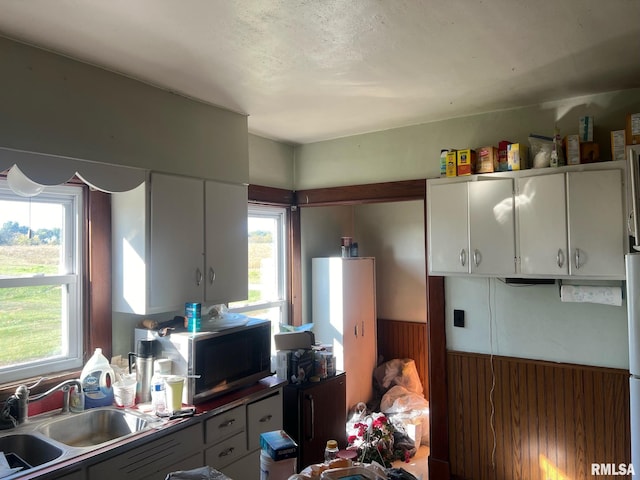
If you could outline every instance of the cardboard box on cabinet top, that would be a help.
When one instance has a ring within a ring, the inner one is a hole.
[[[303,331],[299,332],[290,332],[278,333],[274,335],[275,346],[276,350],[288,350],[311,349],[315,342],[315,337],[313,332],[309,331]]]

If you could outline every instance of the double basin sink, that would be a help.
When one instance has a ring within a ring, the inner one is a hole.
[[[45,414],[31,417],[23,424],[11,430],[0,431],[0,449],[5,455],[11,468],[22,467],[20,471],[15,473],[16,476],[28,469],[49,465],[55,462],[65,460],[119,441],[139,433],[161,425],[163,421],[156,417],[115,407],[100,407],[77,413],[61,414]]]

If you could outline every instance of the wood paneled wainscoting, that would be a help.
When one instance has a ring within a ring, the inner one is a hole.
[[[377,339],[378,355],[384,361],[400,358],[409,358],[415,361],[417,371],[423,386],[425,398],[429,399],[428,384],[428,362],[427,339],[427,327],[426,323],[380,319],[377,319]]]
[[[453,478],[465,479],[518,480],[576,480],[592,478],[591,463],[630,464],[630,436],[628,371],[623,370],[504,357],[458,352],[447,352],[450,465]]]

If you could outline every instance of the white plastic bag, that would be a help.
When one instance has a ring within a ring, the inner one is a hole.
[[[211,467],[206,466],[190,470],[170,472],[166,477],[165,480],[233,480]]]

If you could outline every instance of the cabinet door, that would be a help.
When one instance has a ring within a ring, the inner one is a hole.
[[[469,213],[469,229],[470,237],[469,262],[472,273],[487,275],[515,274],[515,229],[513,199],[513,179],[492,180],[472,182],[468,183]]]
[[[520,273],[530,275],[568,275],[568,258],[566,226],[567,222],[565,204],[565,174],[557,174],[518,178],[517,203],[520,255]]]
[[[451,184],[429,184],[428,205],[428,264],[430,273],[434,274],[443,273],[469,273],[469,256],[468,245],[469,241],[468,220],[468,206],[467,183],[453,183]]]
[[[569,240],[570,262],[569,271],[571,275],[623,278],[625,274],[624,255],[625,251],[624,234],[622,178],[620,170],[605,170],[607,171],[573,172],[567,174],[567,206],[569,222]]]
[[[260,450],[260,434],[266,432],[280,430],[283,428],[283,407],[281,390],[278,393],[247,405],[248,448],[249,451]]]
[[[343,291],[342,302],[344,314],[343,340],[344,370],[347,374],[346,393],[346,410],[352,409],[358,402],[369,402],[373,397],[372,375],[377,363],[376,325],[375,320],[375,263],[373,258],[343,259]]]
[[[149,294],[151,311],[161,311],[184,310],[184,302],[191,301],[202,302],[204,289],[203,253],[204,231],[203,220],[204,216],[203,181],[196,179],[154,173],[151,177],[150,255],[149,276],[150,289]]]
[[[205,301],[209,303],[226,303],[232,301],[245,300],[248,296],[248,253],[247,220],[248,211],[247,202],[247,187],[243,185],[232,185],[207,180],[205,194],[206,204],[205,208],[206,280],[206,286]]]

